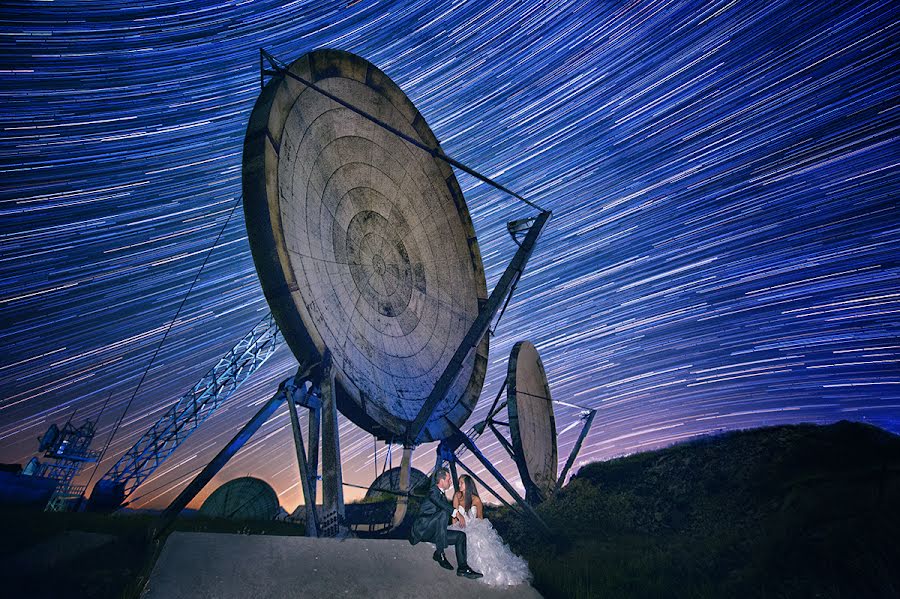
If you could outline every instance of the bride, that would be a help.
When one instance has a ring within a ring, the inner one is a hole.
[[[492,586],[508,586],[522,584],[528,581],[531,577],[527,564],[522,558],[514,554],[504,542],[488,520],[483,518],[483,506],[472,478],[463,474],[459,479],[459,488],[453,499],[453,522],[452,529],[465,531],[468,540],[469,562],[471,567],[483,573],[484,577],[479,580]]]

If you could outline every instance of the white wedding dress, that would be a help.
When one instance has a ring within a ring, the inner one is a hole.
[[[453,523],[450,529],[465,532],[467,539],[468,566],[484,575],[479,581],[494,586],[509,586],[522,584],[530,581],[531,575],[525,560],[513,553],[493,527],[489,520],[476,518],[476,509],[474,505],[465,513],[465,528]]]

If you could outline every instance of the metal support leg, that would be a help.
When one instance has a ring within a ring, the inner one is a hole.
[[[309,455],[308,462],[310,481],[310,506],[311,504],[314,508],[316,504],[318,477],[319,448],[320,440],[320,429],[321,407],[309,409]]]
[[[331,362],[330,356],[326,352],[326,357],[323,361],[322,379],[320,384],[322,407],[322,465],[323,487],[323,509],[325,513],[333,512],[337,514],[339,524],[343,521],[345,514],[344,510],[343,491],[338,423],[338,412],[336,404],[334,374]]]
[[[283,391],[279,389],[235,436],[181,492],[161,514],[154,528],[154,537],[159,538],[172,524],[178,515],[187,505],[209,482],[230,459],[277,409],[285,396]]]
[[[432,473],[436,473],[437,470],[443,466],[444,459],[441,452],[439,447],[436,452],[436,459],[435,466]]]
[[[392,524],[392,528],[398,528],[403,521],[407,512],[409,499],[408,494],[410,490],[410,471],[411,459],[413,448],[404,445],[402,456],[400,469],[399,490],[402,494],[398,497],[393,519]]]
[[[459,489],[459,478],[455,460],[451,460],[449,463],[449,467],[453,482],[454,488]]]
[[[303,495],[306,506],[306,528],[308,537],[318,537],[318,528],[316,520],[315,502],[311,499],[309,471],[298,417],[294,399],[290,393],[287,400],[298,464]],[[296,392],[305,394],[307,390],[303,387]]]

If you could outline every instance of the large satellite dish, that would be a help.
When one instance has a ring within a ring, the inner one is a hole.
[[[556,486],[558,450],[554,411],[544,367],[534,345],[528,341],[520,341],[514,345],[509,360],[507,378],[507,405],[511,440],[519,473],[526,490],[527,499],[531,501],[546,497],[552,493]],[[534,498],[535,488],[540,495]]]
[[[404,435],[476,317],[487,292],[481,256],[467,207],[452,169],[436,158],[315,90],[287,77],[275,77],[266,85],[252,112],[244,147],[244,204],[250,245],[263,290],[278,325],[299,362],[314,363],[330,352],[335,373],[337,405],[341,412],[359,426],[386,440]],[[438,141],[412,102],[382,71],[358,56],[337,50],[316,50],[294,61],[287,70],[432,148],[439,148]],[[467,420],[480,394],[486,371],[489,336],[485,336],[427,422],[418,442],[444,439]]]

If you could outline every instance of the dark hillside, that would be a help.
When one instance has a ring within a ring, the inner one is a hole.
[[[547,596],[717,597],[724,596],[779,597],[900,597],[900,536],[900,437],[860,423],[841,422],[827,426],[805,425],[773,427],[707,437],[660,450],[584,466],[556,498],[539,507],[540,514],[567,539],[554,546],[536,538],[525,524],[502,512],[497,515],[497,525],[514,547],[528,557],[536,576],[536,587]]]

